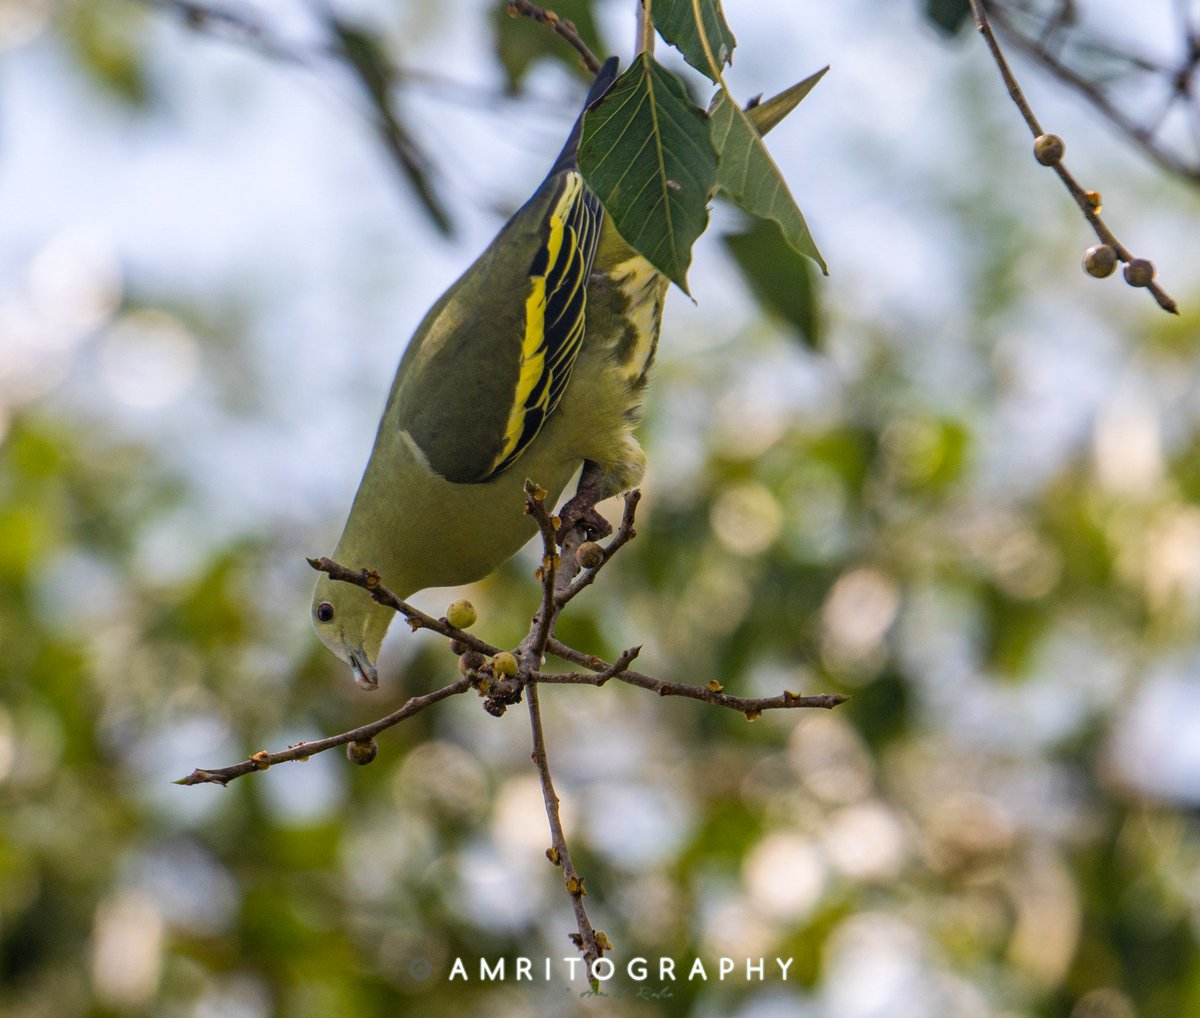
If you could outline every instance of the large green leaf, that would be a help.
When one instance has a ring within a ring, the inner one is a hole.
[[[807,346],[814,349],[819,343],[819,318],[813,276],[812,262],[795,251],[783,238],[777,223],[764,219],[754,219],[744,232],[725,234],[723,239],[751,290],[765,311],[793,327],[796,335]]]
[[[688,63],[715,82],[718,75],[713,67],[714,60],[718,69],[730,64],[736,41],[724,17],[720,0],[654,0],[651,10],[653,25],[663,39],[678,49]],[[704,29],[703,39],[697,27],[696,12],[698,8]],[[704,46],[705,40],[711,53],[711,62]]]
[[[600,199],[622,237],[660,271],[687,292],[686,273],[691,260],[691,246],[706,228],[708,219],[707,200],[717,183],[717,161],[705,113],[691,103],[681,82],[645,53],[639,55],[604,98],[586,113],[578,160],[586,181]]]
[[[731,101],[727,92],[722,91],[711,108],[712,139],[720,158],[717,187],[753,215],[775,221],[792,249],[814,260],[827,275],[828,269],[813,240],[802,213],[793,198],[782,175],[767,151],[760,135],[751,121],[748,113]]]

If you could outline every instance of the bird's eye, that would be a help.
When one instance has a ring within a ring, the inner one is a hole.
[[[328,602],[323,602],[318,605],[315,613],[317,620],[323,623],[327,623],[332,621],[334,617],[334,606]]]

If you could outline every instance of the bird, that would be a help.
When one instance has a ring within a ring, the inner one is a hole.
[[[580,173],[577,157],[584,113],[604,98],[618,76],[615,56],[601,66],[566,142],[546,177],[477,259],[429,310],[404,351],[392,382],[368,462],[332,558],[349,569],[375,569],[386,586],[403,599],[427,587],[455,586],[485,578],[534,535],[537,525],[525,512],[525,479],[536,481],[554,505],[578,471],[577,491],[559,512],[565,527],[581,521],[601,537],[607,526],[593,509],[602,500],[637,486],[647,462],[635,435],[660,331],[668,280],[620,236]],[[326,647],[349,666],[359,687],[378,688],[378,653],[395,612],[374,602],[367,590],[321,575],[310,608],[315,631]]]

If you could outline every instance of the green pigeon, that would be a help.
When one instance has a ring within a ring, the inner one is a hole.
[[[583,112],[547,176],[481,255],[430,309],[409,343],[394,377],[372,451],[333,559],[352,569],[377,569],[383,583],[403,598],[425,588],[465,584],[486,576],[515,553],[537,530],[524,509],[524,481],[529,478],[545,489],[553,505],[582,466],[577,492],[560,513],[566,526],[584,519],[602,533],[607,526],[592,508],[599,501],[637,485],[646,461],[634,434],[659,334],[667,280],[620,238],[579,172],[577,158]],[[351,668],[360,687],[378,688],[377,655],[395,612],[373,602],[366,590],[321,576],[312,603],[313,625],[324,644]],[[583,110],[600,101],[617,77],[617,59],[612,57],[598,71]]]

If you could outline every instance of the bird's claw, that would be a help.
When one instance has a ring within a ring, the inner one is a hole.
[[[576,505],[578,494],[568,502],[559,513],[560,523],[557,536],[560,547],[572,529],[580,529],[587,540],[595,540],[609,536],[613,531],[612,525],[591,505],[584,503]]]

